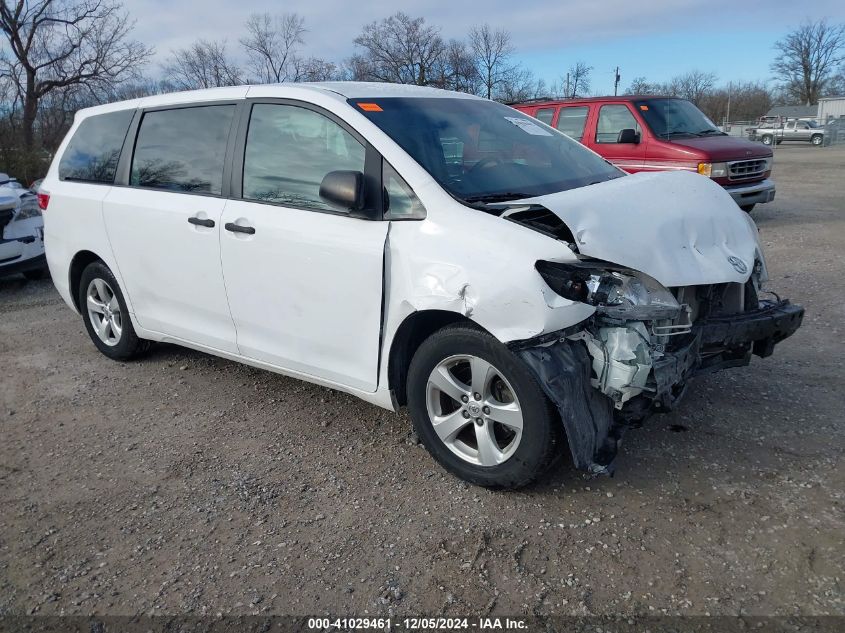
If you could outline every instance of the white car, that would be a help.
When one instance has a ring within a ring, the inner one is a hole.
[[[408,405],[418,436],[441,465],[469,482],[492,487],[517,487],[537,478],[568,450],[576,467],[595,473],[611,471],[622,432],[654,411],[672,407],[696,373],[748,364],[752,353],[763,356],[799,327],[804,309],[781,299],[757,299],[767,275],[756,226],[721,187],[693,173],[646,173],[629,176],[563,134],[505,106],[468,95],[426,88],[369,83],[327,83],[236,87],[154,96],[80,111],[40,190],[45,199],[47,257],[55,285],[69,306],[80,313],[93,343],[110,359],[134,358],[154,340],[174,343],[348,392],[389,410]]]
[[[25,188],[15,180],[10,178],[4,173],[0,173],[0,278],[19,273],[23,274],[30,279],[41,279],[48,273],[44,246],[43,221],[36,194]]]

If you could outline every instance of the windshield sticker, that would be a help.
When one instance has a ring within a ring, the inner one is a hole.
[[[519,117],[503,117],[507,120],[527,133],[532,135],[541,136],[553,136],[549,131],[545,130],[533,122],[529,120]]]

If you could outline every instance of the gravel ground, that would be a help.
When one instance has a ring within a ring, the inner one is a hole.
[[[17,278],[0,281],[0,614],[396,614],[749,614],[844,615],[843,410],[843,315],[845,232],[845,148],[778,147],[776,153],[777,201],[754,211],[767,250],[772,288],[807,307],[806,324],[768,359],[698,380],[678,412],[652,418],[645,427],[626,436],[615,477],[589,480],[566,466],[533,488],[513,493],[491,492],[464,484],[440,470],[411,434],[408,416],[385,412],[346,395],[165,344],[138,363],[115,363],[100,355],[85,335],[80,318],[65,307],[49,282],[27,283]]]

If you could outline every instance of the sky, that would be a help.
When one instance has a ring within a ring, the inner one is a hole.
[[[124,0],[124,5],[136,23],[134,37],[156,48],[155,67],[173,50],[187,46],[196,39],[227,40],[230,53],[239,54],[238,40],[244,33],[243,24],[252,12],[295,12],[304,17],[306,29],[304,54],[339,62],[355,51],[353,41],[364,25],[400,10],[440,28],[444,38],[463,39],[473,26],[485,23],[510,31],[517,60],[549,83],[558,82],[569,66],[580,60],[593,67],[592,93],[612,94],[615,67],[619,65],[622,89],[638,76],[657,83],[693,69],[716,73],[720,84],[732,81],[772,81],[770,64],[775,55],[773,44],[803,20],[825,18],[837,23],[845,23],[845,3],[841,0],[810,0],[803,2],[776,0],[739,2],[723,0],[544,0],[487,0],[483,2],[382,0],[285,0]]]

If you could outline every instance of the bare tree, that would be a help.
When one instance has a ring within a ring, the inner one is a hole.
[[[823,19],[815,22],[808,21],[775,44],[775,48],[779,53],[771,67],[772,71],[778,74],[787,95],[793,100],[800,103],[815,104],[822,95],[836,68],[845,58],[845,25],[832,25]]]
[[[660,91],[658,85],[648,82],[646,78],[642,76],[633,79],[629,87],[625,90],[625,94],[630,95],[640,95],[653,94]]]
[[[313,57],[306,58],[294,57],[292,61],[293,69],[293,74],[287,78],[293,81],[329,81],[342,79],[342,73],[336,64],[319,58]]]
[[[693,70],[673,78],[666,84],[662,86],[661,92],[686,99],[698,105],[706,94],[712,91],[716,84],[717,76],[713,73],[704,72],[699,70]]]
[[[730,116],[731,121],[755,121],[772,107],[772,95],[763,83],[747,82],[749,83],[732,83],[727,86],[716,88],[703,95],[697,105],[711,120],[718,122],[726,120]]]
[[[227,57],[225,41],[220,42],[199,40],[187,48],[174,51],[162,67],[166,74],[165,83],[178,90],[187,90],[237,85],[243,83],[241,76],[241,70]]]
[[[412,18],[401,11],[389,17],[366,25],[353,43],[363,51],[348,61],[355,79],[422,85],[433,85],[438,79],[437,67],[442,63],[446,50],[446,46],[436,27],[427,25],[424,18]]]
[[[247,36],[241,39],[240,43],[246,51],[251,65],[250,69],[260,83],[276,83],[295,79],[297,65],[302,62],[297,55],[299,47],[304,44],[305,25],[304,18],[296,13],[287,13],[274,17],[267,13],[251,15],[246,24]]]
[[[564,96],[568,98],[576,98],[577,96],[585,94],[590,91],[590,78],[593,68],[581,60],[569,68],[564,86]]]
[[[446,43],[443,54],[434,66],[430,84],[440,88],[475,94],[480,90],[480,82],[472,54],[464,42],[454,39]]]
[[[33,149],[35,124],[41,100],[53,92],[73,87],[95,91],[117,84],[138,74],[139,69],[152,53],[151,49],[129,38],[133,26],[121,4],[112,0],[19,0],[12,2],[4,0],[0,6],[0,28],[12,53],[0,61],[2,75],[12,80],[22,106],[23,141],[27,149]]]
[[[496,99],[504,103],[516,103],[547,96],[556,92],[555,88],[548,88],[542,79],[537,79],[529,69],[519,67],[515,67],[504,79],[499,88]]]
[[[480,27],[474,27],[470,30],[469,37],[470,45],[474,59],[477,72],[481,79],[484,90],[483,94],[486,98],[491,99],[515,67],[510,63],[514,50],[509,32],[502,29],[494,30],[486,23]]]

